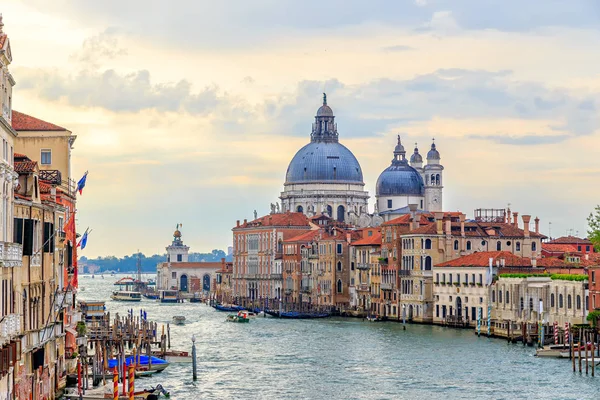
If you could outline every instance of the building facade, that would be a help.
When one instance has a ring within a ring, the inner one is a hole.
[[[381,254],[381,234],[379,228],[365,228],[361,230],[362,237],[352,242],[350,249],[350,284],[349,288],[350,300],[350,306],[354,308],[358,311],[366,312],[370,310],[372,301],[371,296],[371,271],[379,271],[379,258]]]
[[[280,196],[283,211],[298,212],[311,216],[323,213],[339,221],[357,221],[360,215],[368,213],[368,203],[369,195],[364,189],[362,170],[355,156],[343,145],[339,141],[337,126],[332,109],[327,104],[326,96],[324,93],[323,104],[318,110],[312,127],[311,142],[299,150],[293,158],[288,167],[283,191]]]

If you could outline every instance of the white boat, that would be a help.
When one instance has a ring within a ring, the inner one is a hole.
[[[110,298],[116,301],[122,301],[137,302],[141,301],[142,297],[140,292],[128,291],[114,291]]]
[[[174,316],[173,319],[173,323],[177,325],[184,325],[186,320],[185,316]]]
[[[238,312],[238,316],[241,317],[248,319],[253,319],[257,317],[257,314],[251,311],[243,310]]]
[[[587,353],[587,358],[591,359],[592,355],[592,347],[591,343],[588,343],[587,346],[583,346],[581,350],[581,356],[582,358],[586,358],[586,351]],[[570,354],[570,350],[568,348],[565,350],[560,352],[560,356],[563,358],[569,358]],[[578,357],[579,359],[579,347],[574,347],[573,350],[573,357],[577,359]],[[599,352],[598,348],[595,348],[593,352],[596,358],[598,357],[598,352]]]
[[[192,358],[189,353],[185,351],[170,350],[164,353],[157,351],[153,351],[153,355],[160,357],[164,359],[170,363],[192,363]]]
[[[536,356],[541,357],[545,357],[562,358],[561,353],[566,351],[568,354],[569,350],[569,345],[560,344],[558,345],[553,345],[545,346],[542,348],[536,350]]]

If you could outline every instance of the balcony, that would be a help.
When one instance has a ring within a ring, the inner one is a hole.
[[[308,286],[302,286],[301,291],[303,292],[301,293],[310,294],[311,292],[311,288]]]
[[[308,259],[317,259],[320,257],[318,256],[320,255],[316,254],[309,253],[308,255]]]
[[[281,280],[283,279],[283,275],[280,273],[274,273],[270,275],[270,279],[273,280]]]
[[[285,295],[291,295],[293,291],[292,289],[285,289],[284,292]]]
[[[21,330],[21,322],[20,315],[16,314],[9,314],[4,317],[4,320],[0,324],[0,343],[3,344],[11,340],[15,336],[19,335]]]
[[[380,288],[383,290],[393,290],[394,288],[394,284],[392,283],[381,283]]]
[[[370,289],[370,286],[367,284],[360,284],[358,285],[357,286],[357,290],[360,291],[367,291],[367,293]]]
[[[31,266],[41,266],[41,254],[42,253],[38,252],[37,253],[31,256],[30,257]]]
[[[58,170],[40,170],[39,173],[39,179],[41,180],[48,181],[53,184],[60,185],[62,184],[62,179],[61,172]]]
[[[3,267],[18,267],[22,266],[22,246],[16,243],[0,242],[0,261]]]
[[[362,270],[369,270],[370,268],[370,264],[368,263],[357,263],[357,269]]]
[[[61,292],[56,294],[55,299],[55,308],[58,312],[61,308],[65,308],[73,305],[72,299],[73,300],[72,292],[70,291],[68,292]]]
[[[410,276],[412,271],[410,270],[398,270],[398,275],[401,276]]]

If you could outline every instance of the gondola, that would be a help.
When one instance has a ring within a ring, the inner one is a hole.
[[[233,312],[240,311],[244,310],[244,307],[235,305],[223,305],[217,304],[212,307],[219,311]]]

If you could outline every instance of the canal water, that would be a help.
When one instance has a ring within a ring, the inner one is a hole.
[[[191,351],[191,337],[195,334],[198,357],[198,381],[192,382],[192,364],[172,364],[165,371],[150,378],[136,379],[136,389],[161,383],[171,394],[171,399],[426,399],[600,399],[600,378],[572,373],[570,361],[563,359],[537,359],[533,348],[508,344],[503,340],[478,337],[469,330],[459,330],[423,325],[408,325],[404,332],[401,324],[364,322],[358,319],[286,320],[259,318],[247,324],[225,323],[226,313],[218,312],[206,305],[197,303],[163,304],[144,299],[138,304],[115,302],[109,298],[114,283],[120,276],[99,277],[80,276],[80,300],[105,300],[109,312],[125,314],[130,307],[139,315],[140,308],[146,310],[149,319],[161,323],[171,322],[173,315],[186,316],[186,326],[171,326],[171,345],[174,349]]]

